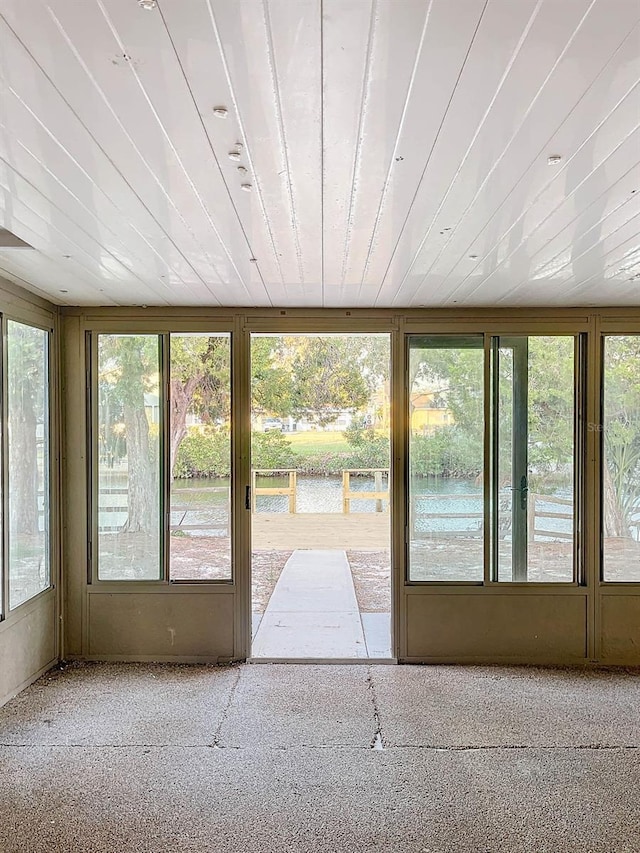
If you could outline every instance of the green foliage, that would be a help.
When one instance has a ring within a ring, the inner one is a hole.
[[[323,426],[335,421],[341,410],[356,411],[367,405],[373,393],[388,377],[389,362],[388,339],[384,336],[356,336],[300,335],[255,337],[252,343],[252,394],[254,407],[258,411],[280,417],[306,418],[312,422]]]
[[[256,469],[285,469],[298,467],[296,457],[292,450],[292,445],[280,431],[272,431],[264,433],[252,433],[252,467]]]
[[[390,463],[389,450],[389,439],[385,434],[376,432],[373,428],[362,427],[354,423],[342,433],[350,446],[348,468],[388,468]]]
[[[421,477],[439,477],[472,479],[481,473],[483,456],[482,435],[470,434],[462,425],[443,426],[428,435],[414,435],[411,439],[410,451],[413,475]]]
[[[191,430],[181,443],[176,458],[174,466],[174,477],[180,479],[206,477],[228,477],[230,473],[230,439],[229,432],[225,430],[217,431],[206,429],[202,432],[195,430]]]

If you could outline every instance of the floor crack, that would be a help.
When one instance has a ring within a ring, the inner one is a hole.
[[[375,724],[374,734],[370,744],[370,748],[377,751],[381,751],[385,749],[385,744],[383,735],[379,708],[375,686],[373,680],[371,667],[369,665],[366,679],[373,707],[374,724]]]
[[[221,749],[220,742],[222,729],[228,717],[241,677],[242,669],[238,667],[236,678],[229,692],[229,695],[221,717],[215,731],[213,739],[209,746],[214,749]]]

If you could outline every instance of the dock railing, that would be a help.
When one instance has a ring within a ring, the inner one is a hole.
[[[348,514],[351,510],[351,500],[376,500],[376,512],[382,512],[384,509],[383,505],[386,501],[386,507],[388,510],[389,502],[389,492],[388,479],[389,469],[350,469],[342,471],[342,499],[343,513]],[[351,481],[350,479],[352,474],[358,475],[369,474],[373,474],[374,480],[374,491],[351,490]],[[387,487],[383,489],[383,483],[384,475],[387,475]]]
[[[284,496],[288,496],[288,510],[290,514],[296,514],[297,482],[297,469],[252,469],[251,502],[252,512],[256,513],[256,500],[259,495]],[[288,475],[288,487],[256,487],[257,475],[271,476],[277,474]]]

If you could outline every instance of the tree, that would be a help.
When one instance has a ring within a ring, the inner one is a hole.
[[[11,490],[10,501],[11,529],[16,534],[36,535],[39,530],[39,513],[38,426],[42,427],[46,442],[47,430],[47,402],[48,380],[46,333],[39,329],[15,322],[10,322],[7,338],[8,356],[8,415],[10,442],[9,471]],[[46,455],[43,461],[45,479],[47,462]]]
[[[605,341],[604,385],[605,383],[603,435],[604,462],[603,467],[603,511],[604,535],[608,537],[626,537],[640,505],[640,373],[638,369],[640,362],[640,338],[636,336],[608,336]]]
[[[228,335],[171,335],[171,358],[170,381],[171,394],[170,425],[170,454],[172,475],[180,445],[187,434],[187,416],[190,411],[198,416],[203,423],[208,425],[223,424],[227,426],[230,418],[230,348]]]
[[[128,475],[127,481],[128,497],[128,515],[122,530],[132,532],[153,530],[158,525],[158,518],[154,517],[152,495],[157,494],[157,451],[152,453],[149,437],[150,431],[145,406],[145,393],[153,392],[158,396],[159,354],[157,337],[152,335],[100,335],[98,359],[99,367],[99,407],[121,412],[123,421],[126,444]]]
[[[373,392],[388,376],[389,349],[387,336],[345,335],[301,335],[297,336],[266,336],[254,338],[252,344],[252,394],[254,407],[260,411],[280,417],[305,418],[323,427],[336,420],[342,410],[356,412],[368,403]]]

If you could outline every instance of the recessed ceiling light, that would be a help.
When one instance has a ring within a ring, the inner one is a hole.
[[[252,257],[248,260],[253,263],[257,263],[257,258],[253,257]]]
[[[247,169],[243,166],[239,166],[238,165],[237,170],[240,174],[245,174],[247,173]]]
[[[228,110],[222,106],[218,106],[213,108],[213,112],[216,117],[222,118],[226,118],[228,114]]]
[[[252,184],[248,183],[244,183],[241,185],[241,189],[246,192],[251,192],[252,188]]]
[[[138,0],[139,5],[142,9],[149,10],[155,9],[157,5],[156,0]]]
[[[556,154],[554,155],[550,155],[547,161],[549,166],[550,165],[555,165],[561,162],[563,156]]]
[[[479,256],[476,254],[470,254],[468,257],[468,258],[473,260],[478,259]]]
[[[62,293],[66,293],[64,294],[68,293],[68,290],[66,289],[61,289],[60,292]]]
[[[241,153],[238,151],[230,151],[229,153],[228,151],[228,156],[231,160],[235,161],[239,161],[241,158]]]

